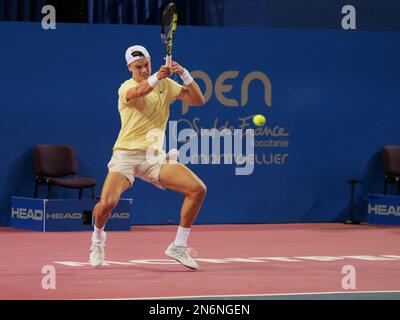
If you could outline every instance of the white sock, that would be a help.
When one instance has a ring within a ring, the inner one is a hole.
[[[92,241],[94,242],[98,242],[105,241],[105,237],[104,226],[101,228],[97,228],[94,224],[94,230],[92,236]]]
[[[191,228],[184,228],[179,226],[178,229],[175,241],[174,242],[175,246],[187,246],[187,240],[189,235],[190,229]]]

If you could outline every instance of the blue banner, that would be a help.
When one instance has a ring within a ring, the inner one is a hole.
[[[11,226],[18,229],[23,229],[46,232],[53,231],[76,231],[93,230],[93,217],[92,210],[99,200],[85,199],[80,200],[70,199],[40,199],[17,197],[12,197],[11,201],[12,205],[11,210]],[[117,206],[113,210],[105,228],[106,231],[130,231],[132,214],[132,199],[120,199]]]
[[[196,223],[262,223],[339,221],[347,215],[350,192],[349,179],[361,178],[365,181],[361,194],[381,192],[383,181],[380,162],[380,151],[385,144],[400,145],[399,106],[400,41],[398,32],[378,32],[319,30],[296,30],[252,28],[200,28],[179,26],[175,38],[173,58],[192,73],[205,95],[207,103],[200,107],[188,106],[177,100],[172,106],[167,138],[175,128],[178,135],[185,129],[193,129],[191,144],[186,144],[184,139],[175,146],[184,155],[192,154],[196,142],[199,156],[207,150],[211,153],[212,143],[206,148],[201,143],[201,130],[246,129],[254,131],[254,167],[245,174],[237,174],[246,164],[225,159],[225,142],[234,144],[234,137],[220,138],[220,163],[210,163],[191,161],[186,164],[207,184],[208,192]],[[34,182],[31,151],[36,144],[59,143],[72,145],[77,151],[80,175],[95,177],[98,182],[98,196],[107,173],[107,165],[120,128],[120,121],[117,105],[117,94],[120,84],[131,77],[125,65],[124,52],[132,44],[143,44],[151,54],[153,73],[164,63],[165,48],[160,39],[159,26],[142,26],[57,24],[56,30],[42,30],[40,23],[0,23],[0,37],[3,44],[0,54],[1,126],[1,149],[6,150],[0,160],[0,175],[7,181],[1,185],[1,224],[7,224],[10,210],[10,196],[32,196]],[[122,197],[135,199],[133,224],[178,224],[180,217],[181,195],[168,191],[162,191],[138,179]],[[258,127],[251,122],[255,113],[266,116],[266,125]],[[55,197],[78,196],[60,188],[55,188]],[[251,142],[243,139],[241,143],[243,155]],[[171,149],[171,139],[167,139],[166,148]]]
[[[400,196],[386,195],[368,195],[368,222],[371,224],[396,225],[400,225]]]

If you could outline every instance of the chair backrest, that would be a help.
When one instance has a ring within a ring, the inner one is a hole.
[[[382,153],[383,169],[385,175],[400,176],[400,146],[385,146],[383,149]]]
[[[60,177],[69,175],[73,175],[77,174],[77,162],[74,149],[67,145],[38,145],[33,149],[33,153],[34,169],[36,175],[41,175],[51,177]]]

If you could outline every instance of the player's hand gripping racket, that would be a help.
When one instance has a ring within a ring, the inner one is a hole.
[[[172,55],[172,46],[174,33],[177,27],[178,16],[176,4],[171,2],[165,8],[163,12],[161,23],[161,38],[163,42],[166,46],[167,51],[166,62],[166,66],[171,67]]]

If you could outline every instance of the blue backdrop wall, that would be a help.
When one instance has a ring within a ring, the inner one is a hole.
[[[174,46],[174,58],[191,71],[203,72],[209,81],[197,80],[204,91],[206,87],[211,95],[205,106],[185,108],[178,102],[171,106],[171,120],[180,120],[180,127],[208,128],[228,126],[254,128],[249,119],[254,114],[261,113],[267,116],[266,130],[256,129],[256,164],[252,175],[235,175],[235,165],[223,164],[219,165],[189,164],[190,168],[208,185],[208,195],[196,223],[246,223],[339,221],[346,215],[350,192],[347,179],[364,178],[364,184],[356,191],[357,213],[364,219],[365,195],[370,192],[382,192],[383,180],[380,158],[381,147],[388,144],[400,144],[399,108],[400,66],[400,33],[359,31],[259,29],[255,28],[207,28],[179,27]],[[121,83],[130,77],[124,61],[126,47],[136,43],[146,46],[152,56],[153,71],[163,63],[164,48],[160,41],[159,28],[142,26],[58,24],[56,30],[43,30],[39,23],[22,23],[2,22],[0,26],[1,49],[0,54],[0,144],[2,155],[0,159],[0,225],[8,225],[11,195],[31,196],[33,192],[32,149],[36,144],[61,143],[72,145],[77,151],[80,175],[93,176],[99,181],[98,196],[107,172],[106,166],[120,125],[117,103],[117,91]],[[137,179],[134,186],[122,196],[134,198],[133,224],[178,223],[182,196],[169,191],[162,191]],[[242,107],[242,82],[254,70],[268,78],[272,88],[266,95],[262,81],[255,80],[249,85],[248,103]],[[223,83],[231,88],[218,85],[217,79],[226,71],[236,71]],[[73,197],[73,192],[57,189],[56,197]],[[238,101],[238,106],[230,106],[221,96]]]

